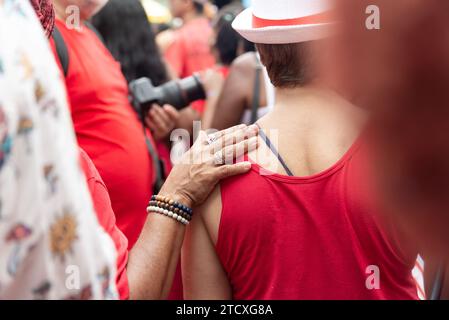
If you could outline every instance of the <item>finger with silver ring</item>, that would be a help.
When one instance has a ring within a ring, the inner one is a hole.
[[[207,141],[206,141],[208,145],[210,145],[216,141],[217,140],[217,136],[215,134],[212,134],[208,135]]]
[[[224,155],[223,151],[219,150],[221,151],[219,151],[215,153],[213,159],[214,157],[214,164],[217,165],[223,165],[224,163]]]

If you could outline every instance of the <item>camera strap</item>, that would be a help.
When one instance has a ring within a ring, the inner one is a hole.
[[[260,102],[261,82],[262,66],[259,59],[257,53],[255,56],[256,63],[255,78],[253,93],[253,96],[251,114],[251,124],[254,124],[258,119],[258,110],[260,106]]]
[[[155,175],[155,182],[153,188],[153,194],[158,194],[160,190],[165,182],[165,171],[164,166],[158,155],[158,152],[156,151],[154,146],[150,139],[147,135],[145,126],[143,127],[145,139],[148,151],[151,157],[153,164]]]
[[[69,56],[68,49],[64,40],[57,26],[55,26],[52,36],[52,37],[54,41],[57,55],[61,66],[63,71],[64,77],[67,77],[68,73],[69,63]]]

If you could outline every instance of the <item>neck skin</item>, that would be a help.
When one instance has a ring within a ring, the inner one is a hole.
[[[65,11],[65,7],[58,2],[59,1],[54,1],[53,3],[56,16],[58,19],[63,20],[67,17],[67,15]]]
[[[276,88],[276,105],[274,109],[273,114],[280,116],[284,115],[288,116],[297,115],[302,115],[305,113],[319,113],[324,112],[324,109],[331,109],[327,107],[332,105],[332,110],[327,111],[338,111],[338,106],[343,104],[348,105],[350,104],[346,101],[335,92],[325,87],[314,84],[302,87],[290,88]]]
[[[191,11],[187,11],[182,17],[183,23],[186,24],[196,19],[201,17],[202,15],[196,12],[196,10],[189,10]]]
[[[269,124],[277,126],[280,128],[290,128],[289,131],[298,131],[297,134],[331,136],[337,139],[339,138],[350,141],[358,136],[365,125],[367,115],[364,110],[355,106],[334,91],[325,86],[313,84],[304,87],[292,88],[276,88],[276,104],[274,109],[267,118]],[[292,119],[294,119],[295,126],[292,126]]]
[[[317,85],[309,85],[304,87],[276,89],[276,104],[274,110],[267,115],[258,122],[277,148],[289,167],[295,175],[306,177],[317,173],[329,168],[337,162],[353,144],[363,130],[366,116],[364,111],[348,102],[335,92],[325,87]],[[263,165],[268,170],[283,174],[284,170],[279,165],[278,160],[268,151],[268,158],[259,158],[259,163],[269,163],[268,167]],[[262,142],[260,148],[262,156],[266,148]],[[255,160],[254,153],[249,157]],[[273,163],[275,169],[269,168]]]

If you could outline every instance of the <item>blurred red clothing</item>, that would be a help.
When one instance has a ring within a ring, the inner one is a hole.
[[[129,249],[133,246],[140,234],[147,217],[146,208],[151,195],[154,176],[151,160],[147,149],[142,126],[128,99],[128,87],[127,82],[122,73],[120,66],[105,47],[94,32],[84,27],[79,30],[67,28],[63,21],[57,20],[56,24],[62,35],[68,48],[69,60],[68,74],[65,80],[71,107],[71,114],[79,144],[92,160],[99,172],[109,192],[113,210],[117,220],[117,225],[128,239]]]
[[[88,155],[80,148],[80,160],[81,166],[85,175],[97,217],[100,224],[109,235],[113,241],[117,251],[117,270],[116,283],[120,299],[124,300],[129,298],[129,292],[128,281],[126,271],[126,267],[128,260],[128,242],[125,236],[116,225],[116,221],[107,189],[97,170]]]
[[[225,80],[228,76],[230,72],[230,67],[228,66],[220,66],[218,69],[218,70],[223,76]]]
[[[168,48],[165,53],[165,57],[167,61],[173,69],[179,78],[184,78],[189,76],[196,72],[208,69],[214,66],[216,61],[211,51],[210,40],[213,34],[213,30],[207,18],[197,18],[185,24],[185,25],[175,32],[174,41]]]
[[[190,76],[196,72],[205,70],[211,68],[215,65],[216,60],[211,50],[210,40],[213,35],[213,30],[207,18],[200,17],[193,20],[187,23],[175,32],[175,38],[173,42],[168,48],[165,53],[165,58],[173,70],[180,79]],[[202,100],[192,103],[192,108],[202,114],[204,110],[205,102]]]

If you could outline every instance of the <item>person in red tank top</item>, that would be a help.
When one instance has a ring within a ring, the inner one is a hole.
[[[259,121],[260,146],[258,151],[249,153],[247,157],[253,164],[253,170],[244,176],[228,179],[221,183],[203,206],[197,209],[197,216],[190,225],[183,250],[183,274],[184,294],[186,299],[298,300],[305,299],[418,299],[412,273],[418,250],[405,242],[403,236],[393,223],[381,215],[372,186],[362,131],[365,126],[367,115],[333,91],[325,83],[321,83],[314,66],[311,52],[326,52],[326,43],[323,39],[327,25],[322,14],[329,9],[311,5],[314,1],[297,2],[287,10],[278,1],[256,0],[252,11],[262,16],[252,17],[250,11],[245,12],[236,19],[233,26],[248,39],[256,42],[261,58],[276,89],[276,105],[273,111]],[[269,14],[286,17],[279,26],[273,25],[274,18]],[[299,18],[291,19],[294,13]]]

